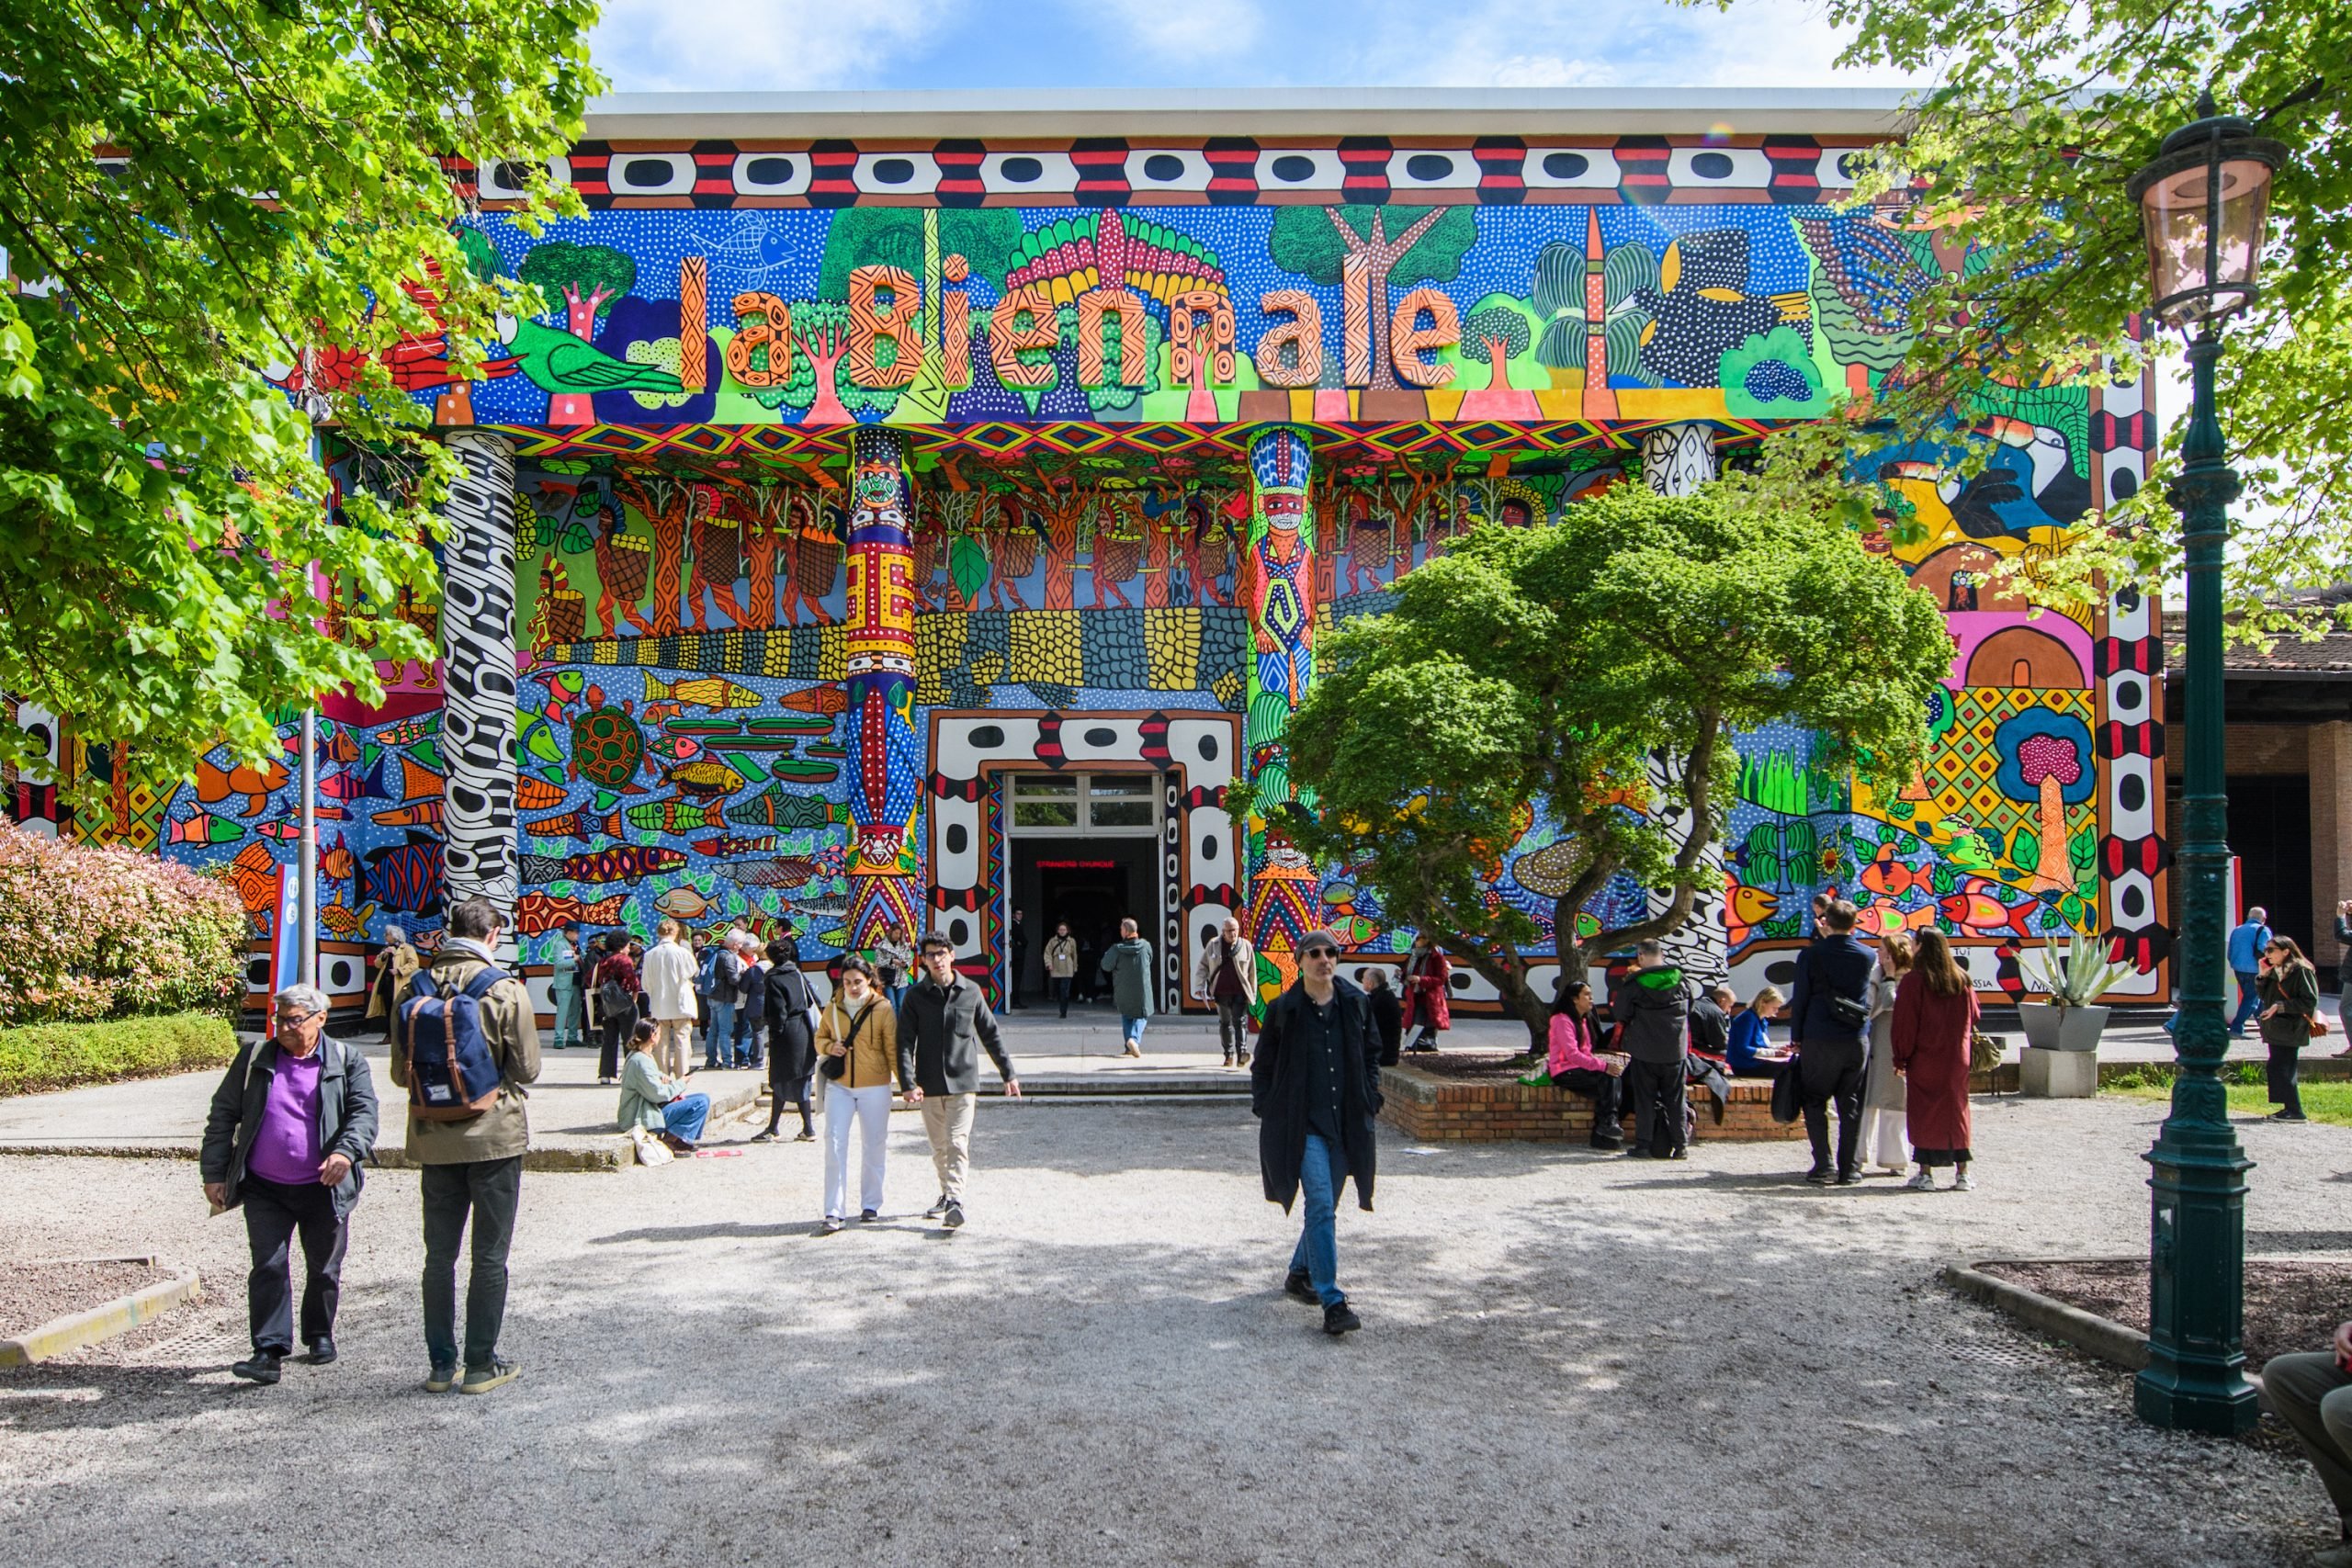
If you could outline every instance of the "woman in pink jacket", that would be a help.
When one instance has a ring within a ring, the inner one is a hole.
[[[1546,1070],[1553,1086],[1593,1098],[1595,1111],[1589,1145],[1596,1149],[1617,1150],[1623,1145],[1619,1088],[1626,1059],[1623,1055],[1600,1053],[1590,987],[1583,981],[1565,984],[1554,1001],[1549,1026]]]

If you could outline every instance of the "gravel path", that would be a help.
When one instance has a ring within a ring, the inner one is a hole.
[[[0,1337],[13,1337],[41,1326],[58,1317],[100,1306],[169,1276],[169,1271],[136,1260],[55,1261],[28,1258],[0,1265]]]
[[[2127,1378],[2030,1340],[1932,1282],[1951,1258],[2125,1254],[2145,1241],[2144,1151],[2161,1108],[2115,1098],[2089,1102],[1978,1102],[1979,1192],[1810,1190],[1790,1145],[1713,1145],[1670,1168],[1539,1145],[1427,1150],[1385,1138],[1378,1213],[1341,1213],[1341,1269],[1368,1328],[1335,1343],[1277,1289],[1295,1228],[1256,1195],[1253,1124],[1227,1104],[981,1107],[970,1229],[948,1238],[911,1217],[933,1195],[917,1124],[894,1117],[889,1219],[830,1238],[814,1235],[819,1149],[790,1144],[630,1174],[526,1177],[506,1346],[525,1378],[483,1400],[421,1393],[414,1177],[379,1174],[356,1215],[335,1368],[292,1367],[277,1389],[236,1387],[222,1370],[243,1348],[243,1235],[234,1218],[209,1222],[184,1162],[23,1158],[6,1167],[11,1221],[0,1258],[150,1247],[202,1268],[214,1289],[162,1337],[0,1378],[0,1534],[25,1562],[530,1564],[573,1561],[1125,1563],[1821,1563],[2287,1564],[2334,1534],[2324,1493],[2277,1437],[2237,1444],[2151,1432],[2131,1420]],[[2252,1126],[2251,1235],[2340,1247],[2352,1128]],[[424,1478],[478,1476],[478,1500],[443,1505]]]

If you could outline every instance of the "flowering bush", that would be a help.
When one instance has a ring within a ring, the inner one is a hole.
[[[241,1000],[249,925],[240,899],[224,885],[158,858],[125,850],[87,848],[39,838],[0,822],[0,1027],[198,1011],[225,1013]]]

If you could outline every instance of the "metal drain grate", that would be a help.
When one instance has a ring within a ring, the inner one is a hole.
[[[244,1358],[252,1349],[246,1333],[237,1325],[216,1324],[197,1325],[122,1355],[119,1364],[138,1366],[223,1367]]]
[[[1980,1341],[1954,1345],[1949,1348],[1953,1358],[1966,1361],[2019,1371],[2033,1370],[2039,1363],[2037,1353],[2028,1347],[1998,1341]]]

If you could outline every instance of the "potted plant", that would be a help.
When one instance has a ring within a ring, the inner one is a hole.
[[[2088,1053],[2096,1050],[2110,1010],[2094,1000],[2131,971],[2130,966],[2109,961],[2098,941],[2076,932],[2062,942],[2053,940],[2045,943],[2039,983],[2052,998],[2046,1003],[2019,1002],[2018,1010],[2029,1047],[2049,1050]],[[2026,970],[2026,960],[2020,960],[2020,971]]]

